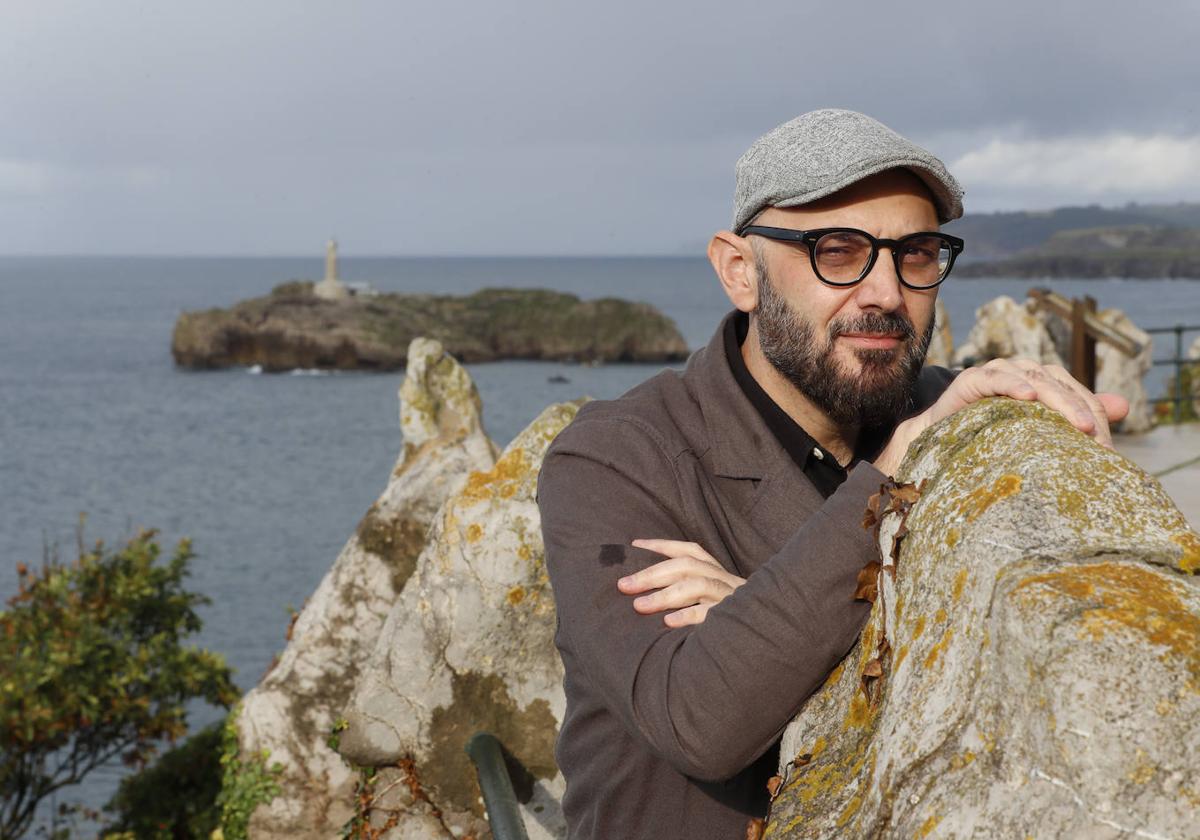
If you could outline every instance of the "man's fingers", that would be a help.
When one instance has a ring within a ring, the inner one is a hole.
[[[687,577],[717,578],[731,585],[741,579],[719,567],[692,556],[681,556],[667,559],[618,580],[618,587],[623,593],[634,594],[654,589],[661,589]]]
[[[676,628],[703,623],[711,604],[697,604],[686,608],[666,613],[663,617],[664,624],[672,628]]]
[[[1128,415],[1130,408],[1130,403],[1126,398],[1117,394],[1102,392],[1095,395],[1103,407],[1110,423],[1116,423],[1123,419]]]
[[[690,556],[720,568],[719,562],[700,546],[693,542],[659,539],[637,539],[632,541],[633,546],[671,557]]]
[[[718,579],[693,576],[676,582],[666,587],[634,599],[633,606],[637,612],[645,614],[688,607],[696,604],[705,603],[712,604],[717,603],[733,591],[733,587]]]

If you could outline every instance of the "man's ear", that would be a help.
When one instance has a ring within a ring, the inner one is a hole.
[[[747,240],[727,230],[716,232],[708,245],[707,254],[727,296],[738,310],[749,313],[756,308],[758,296],[757,289],[758,278],[754,254]]]

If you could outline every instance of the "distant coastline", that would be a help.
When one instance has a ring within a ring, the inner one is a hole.
[[[1027,211],[969,215],[945,228],[966,240],[966,258],[956,266],[955,273],[958,277],[1176,279],[1200,279],[1200,205],[1183,203],[1171,205],[1129,205],[1122,208],[1076,207],[1043,212]]]

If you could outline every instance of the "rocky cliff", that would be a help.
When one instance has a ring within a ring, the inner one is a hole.
[[[878,573],[874,609],[861,641],[785,732],[782,755],[784,781],[771,807],[767,838],[874,837],[1181,838],[1194,835],[1200,790],[1200,595],[1200,540],[1154,480],[1117,454],[1096,445],[1055,414],[1035,404],[988,399],[937,425],[913,445],[899,478],[916,485],[884,497],[879,544],[885,567]]]
[[[465,363],[512,359],[594,362],[665,362],[685,359],[689,350],[673,322],[649,305],[609,298],[583,301],[573,295],[543,290],[489,289],[465,296],[409,295],[387,294],[325,301],[312,293],[312,283],[296,282],[279,286],[270,296],[243,301],[231,308],[182,313],[177,320],[172,337],[172,356],[179,367],[203,369],[259,365],[265,372],[298,369],[348,369],[389,370],[404,367],[410,342],[419,335],[437,340],[454,357]]]

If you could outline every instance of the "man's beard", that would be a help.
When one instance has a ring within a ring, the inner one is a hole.
[[[933,318],[919,340],[912,322],[897,313],[866,312],[854,319],[840,318],[831,321],[823,344],[816,343],[814,326],[801,318],[776,290],[760,258],[757,263],[759,279],[759,301],[756,311],[760,347],[767,360],[805,396],[837,425],[876,428],[894,424],[910,412],[914,404],[914,390],[933,332]],[[847,372],[835,356],[835,339],[842,333],[901,334],[900,345],[892,349],[855,348],[853,352],[861,367],[858,373]]]

